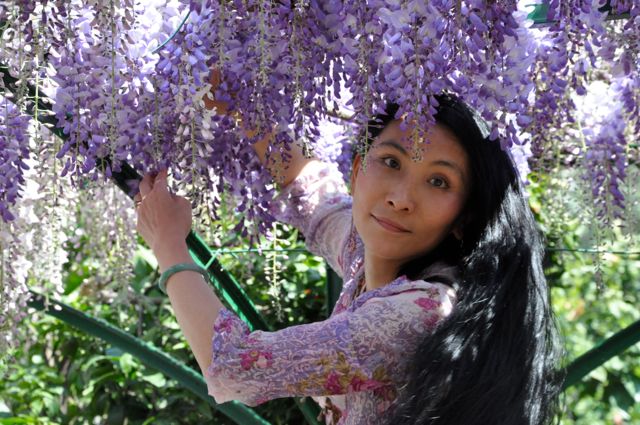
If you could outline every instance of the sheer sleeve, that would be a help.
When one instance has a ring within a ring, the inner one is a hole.
[[[385,387],[403,380],[402,371],[409,350],[444,317],[450,313],[454,298],[449,289],[443,285],[425,283],[426,289],[410,290],[387,296],[373,297],[324,321],[294,326],[276,332],[249,331],[247,325],[228,309],[222,309],[215,322],[214,329],[212,361],[205,374],[209,394],[219,403],[235,399],[252,407],[275,398],[298,396],[313,396],[336,395]]]
[[[307,249],[314,254],[321,256],[325,259],[338,275],[344,278],[344,270],[343,251],[351,229],[351,199],[341,174],[335,165],[318,161],[310,161],[301,171],[297,178],[282,189],[272,202],[270,210],[277,220],[292,225],[301,231],[304,236]]]

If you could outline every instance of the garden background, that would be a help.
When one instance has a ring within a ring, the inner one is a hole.
[[[484,113],[518,161],[532,208],[548,241],[545,268],[567,352],[567,364],[623,328],[638,326],[640,266],[639,179],[640,3],[588,1],[517,3],[526,12],[513,21],[505,2],[432,2],[440,19],[431,18],[411,2],[285,2],[270,10],[267,2],[89,1],[1,1],[0,12],[3,36],[0,51],[0,158],[0,292],[3,377],[0,381],[0,424],[57,424],[236,423],[230,418],[248,411],[240,406],[230,411],[206,401],[148,361],[135,352],[154,346],[177,361],[173,372],[199,369],[178,327],[168,301],[157,288],[157,263],[135,232],[135,213],[129,196],[138,173],[172,165],[173,189],[194,201],[194,232],[191,247],[199,247],[199,261],[236,280],[216,284],[228,303],[242,306],[243,293],[271,330],[327,318],[340,286],[322,259],[309,254],[298,231],[269,219],[263,204],[273,190],[250,157],[251,140],[229,137],[235,123],[218,120],[197,102],[209,91],[207,76],[212,65],[237,78],[215,94],[264,123],[270,115],[293,124],[293,137],[282,131],[281,146],[302,139],[326,160],[337,161],[346,177],[354,128],[383,103],[369,87],[372,74],[386,83],[375,87],[392,99],[415,94],[415,74],[427,94],[445,88],[463,95]],[[562,424],[640,424],[640,359],[636,332],[625,349],[567,389],[563,396]],[[252,409],[264,420],[274,424],[296,424],[311,420],[302,400],[279,399]],[[495,22],[523,24],[525,15],[547,32],[551,45],[519,32],[517,38]],[[413,57],[413,78],[402,61],[381,61],[371,46],[379,37],[389,58]],[[416,43],[414,28],[431,28],[444,32],[435,49],[435,36]],[[491,92],[489,58],[507,65],[497,71],[503,85]],[[354,100],[332,108],[318,102],[346,90]],[[127,350],[112,341],[128,341],[107,323],[146,343]],[[283,61],[288,68],[277,67],[279,54],[297,43],[301,46]],[[116,338],[109,343],[81,328],[91,322],[99,335]],[[334,81],[319,82],[307,76],[331,72]],[[458,49],[458,56],[437,56],[444,49]],[[429,98],[416,100],[428,112]],[[206,34],[199,45],[192,34]],[[413,39],[413,54],[403,45]],[[514,78],[515,60],[522,74]],[[420,17],[422,26],[406,23]],[[31,289],[45,297],[29,297]]]

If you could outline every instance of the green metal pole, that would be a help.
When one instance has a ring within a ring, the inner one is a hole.
[[[566,369],[566,377],[563,390],[577,383],[593,370],[612,358],[634,345],[640,341],[640,319],[632,324],[600,343],[590,350],[573,361]]]
[[[123,331],[104,320],[92,317],[67,305],[55,300],[49,300],[49,308],[45,308],[45,301],[43,296],[31,291],[32,299],[28,302],[29,306],[55,317],[84,332],[102,340],[132,355],[149,367],[153,368],[174,379],[181,385],[240,425],[269,425],[269,423],[259,416],[253,410],[239,402],[232,401],[217,405],[212,397],[208,395],[206,383],[200,374],[176,360],[156,347]]]
[[[534,10],[527,16],[534,21],[533,27],[549,26],[555,22],[548,19],[548,11],[549,7],[548,4],[535,4]],[[610,3],[598,9],[603,12],[610,12],[606,19],[609,20],[615,20],[630,19],[630,13],[616,14],[612,14]]]
[[[326,316],[329,317],[334,308],[342,289],[343,283],[342,279],[338,275],[326,262],[326,302],[325,306],[326,312]]]
[[[245,321],[251,330],[271,330],[267,323],[257,311],[254,305],[235,279],[222,267],[214,253],[195,232],[191,231],[186,240],[189,249],[194,261],[207,268],[211,277],[211,282],[221,296],[238,316]],[[64,140],[68,139],[62,129],[58,127],[55,117],[49,114],[36,114],[36,110],[51,112],[52,101],[40,95],[36,96],[36,91],[33,86],[27,85],[28,100],[24,103],[26,112],[44,125],[56,135]],[[116,185],[130,197],[134,197],[129,182],[138,181],[142,178],[135,169],[126,163],[122,163],[120,172],[112,172],[112,179]],[[309,398],[305,398],[302,402],[298,397],[293,400],[301,410],[307,421],[310,425],[318,425],[317,417],[320,411],[318,405]],[[5,90],[15,92],[17,80],[10,75],[7,66],[0,62],[0,72],[3,76]],[[112,166],[112,161],[108,156],[98,161],[100,167]]]

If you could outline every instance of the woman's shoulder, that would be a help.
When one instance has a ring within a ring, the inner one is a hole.
[[[457,300],[456,293],[452,286],[435,280],[430,281],[421,279],[413,280],[403,275],[383,287],[368,291],[362,294],[353,301],[349,309],[353,311],[359,308],[367,302],[390,302],[401,307],[402,305],[411,304],[415,304],[430,310],[437,310],[444,316],[449,315]]]

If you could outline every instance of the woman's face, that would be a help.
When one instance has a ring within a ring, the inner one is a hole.
[[[427,136],[428,142],[421,141],[422,158],[419,162],[412,159],[411,127],[402,133],[399,120],[395,120],[387,126],[373,142],[367,154],[366,165],[363,169],[360,155],[355,158],[351,180],[354,224],[364,243],[367,254],[370,258],[398,268],[409,260],[422,256],[435,247],[451,232],[458,239],[462,238],[461,228],[456,224],[470,191],[470,170],[467,154],[453,133],[444,126],[437,124]],[[395,227],[385,222],[395,222]]]

